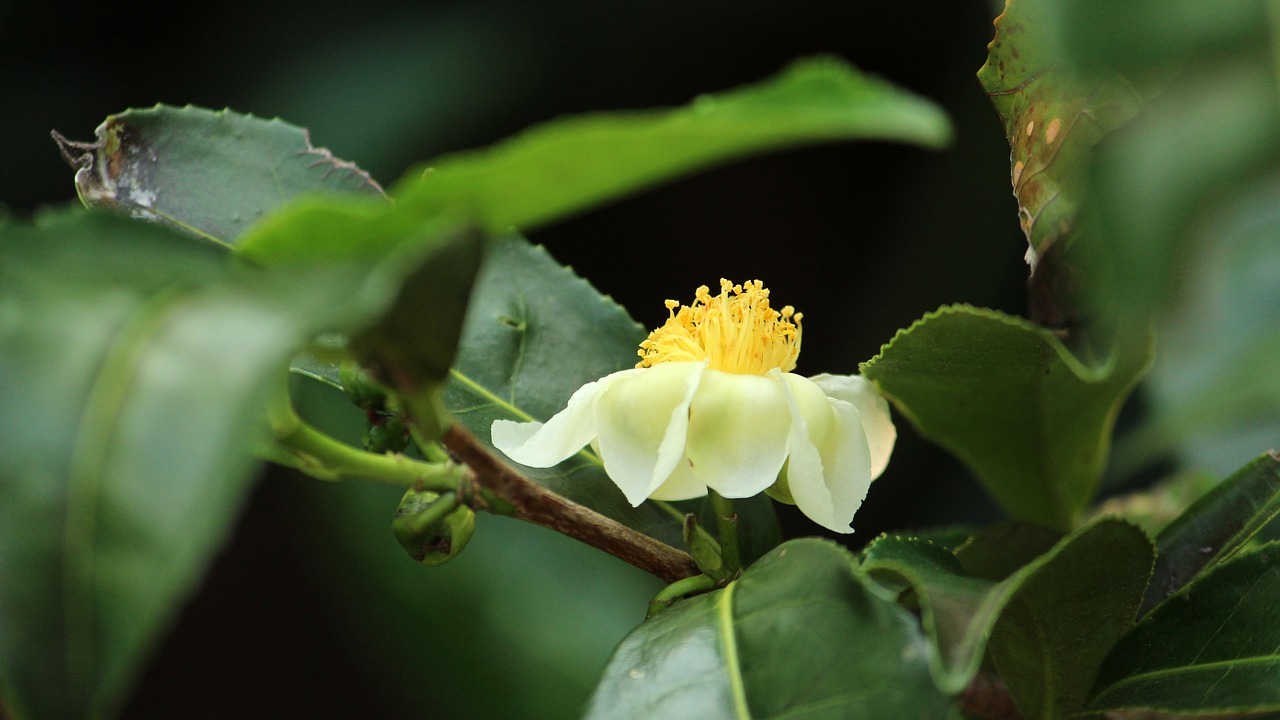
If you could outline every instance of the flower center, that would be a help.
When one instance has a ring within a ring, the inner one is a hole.
[[[769,305],[769,290],[758,280],[737,285],[721,278],[719,295],[712,296],[705,285],[697,289],[694,303],[684,307],[674,300],[665,301],[671,315],[662,326],[652,332],[640,345],[638,367],[650,367],[664,362],[709,360],[710,368],[732,373],[763,375],[775,367],[787,373],[794,368],[800,351],[802,315],[788,305],[777,311]]]

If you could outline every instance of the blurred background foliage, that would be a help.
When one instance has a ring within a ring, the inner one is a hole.
[[[688,299],[699,284],[758,277],[807,316],[800,372],[853,372],[901,327],[945,303],[964,302],[1021,314],[1024,307],[1024,244],[1009,187],[1008,144],[974,74],[985,58],[995,10],[986,2],[881,4],[838,2],[591,2],[575,0],[385,2],[370,10],[334,2],[96,3],[0,3],[0,106],[0,200],[17,216],[75,199],[70,174],[47,135],[51,128],[84,140],[107,114],[133,106],[191,103],[283,118],[311,129],[312,139],[390,183],[409,165],[443,152],[479,146],[564,113],[682,104],[701,92],[724,89],[767,76],[802,54],[831,53],[940,103],[956,123],[956,141],[943,153],[885,144],[832,145],[777,154],[721,168],[553,225],[531,236],[650,326],[661,323],[664,298]],[[462,560],[432,571],[416,566],[397,546],[387,527],[399,494],[391,488],[323,484],[274,470],[261,480],[230,544],[165,641],[124,713],[124,717],[225,717],[550,718],[575,716],[612,648],[640,619],[657,582],[621,563],[542,530],[488,515]],[[992,520],[997,512],[957,462],[916,438],[904,421],[898,452],[856,520],[855,548],[891,528]],[[338,394],[310,383],[298,399],[306,412],[354,441],[360,415]],[[780,508],[792,535],[818,530],[789,508]]]

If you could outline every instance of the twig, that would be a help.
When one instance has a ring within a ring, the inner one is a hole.
[[[545,527],[578,540],[621,559],[670,583],[701,574],[691,555],[629,528],[597,512],[569,500],[539,485],[498,460],[465,428],[455,423],[444,435],[443,444],[474,473],[478,484],[515,508],[514,517]]]

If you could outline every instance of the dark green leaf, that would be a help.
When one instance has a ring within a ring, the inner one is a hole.
[[[877,720],[934,719],[948,716],[948,700],[930,682],[921,634],[914,618],[865,581],[848,552],[823,540],[803,539],[784,544],[757,562],[727,588],[686,600],[641,625],[622,643],[609,664],[588,708],[587,717],[615,720],[662,718],[723,718],[737,720],[792,717]]]
[[[254,468],[249,449],[261,444],[264,397],[279,389],[288,357],[321,330],[353,331],[379,315],[394,298],[411,265],[314,267],[273,274],[233,263],[226,254],[161,229],[110,217],[74,212],[47,217],[33,227],[9,226],[0,238],[0,468],[0,576],[23,581],[0,584],[0,677],[16,713],[38,717],[110,716],[117,709],[160,629],[195,583],[233,520]]]
[[[1133,531],[1126,525],[1109,521],[1085,527],[1067,538],[1046,529],[1019,524],[997,525],[974,538],[963,557],[988,574],[987,578],[968,570],[954,554],[929,541],[906,537],[882,537],[867,547],[863,569],[892,589],[911,588],[923,614],[923,625],[931,641],[930,668],[938,686],[948,693],[958,693],[970,684],[978,671],[995,628],[1012,602],[1015,616],[1040,582],[1060,575],[1085,552],[1116,536],[1112,524]],[[1121,545],[1127,539],[1126,532],[1119,532]],[[1145,577],[1150,562],[1138,571]],[[1009,547],[996,547],[1001,541]]]
[[[97,141],[90,145],[59,140],[69,160],[77,166],[76,185],[81,198],[90,206],[119,209],[141,219],[156,220],[224,244],[233,244],[243,232],[271,210],[297,196],[318,191],[382,196],[381,187],[354,164],[337,159],[326,149],[312,146],[307,131],[277,119],[267,120],[226,110],[216,112],[191,106],[180,108],[159,105],[148,109],[133,109],[111,116],[96,130]]]
[[[1280,545],[1271,543],[1214,566],[1156,608],[1116,645],[1101,669],[1089,708],[1098,712],[1151,711],[1192,715],[1270,712],[1280,711],[1280,612]]]
[[[1048,551],[1062,539],[1064,533],[1037,525],[1015,521],[1006,521],[992,526],[973,536],[971,540],[955,550],[955,554],[966,574],[978,578],[995,581],[1003,580]]]
[[[1058,4],[1064,32],[1061,42],[1072,61],[1083,69],[1103,73],[1118,71],[1131,74],[1182,67],[1192,58],[1202,61],[1226,57],[1237,58],[1244,52],[1265,50],[1271,43],[1269,28],[1274,28],[1274,16],[1265,0],[1238,0],[1222,5],[1207,4],[1194,0],[1129,0],[1120,4],[1101,0],[1073,0]]]
[[[929,314],[895,336],[862,370],[922,434],[952,451],[972,469],[987,490],[1015,518],[1059,529],[1071,528],[1091,500],[1105,463],[1116,412],[1150,361],[1150,342],[1124,343],[1102,367],[1086,367],[1049,331],[1023,320],[992,311],[963,306],[948,306]]]
[[[1131,628],[1152,568],[1154,548],[1144,532],[1122,521],[1104,519],[1079,530],[1057,546],[1050,559],[1026,575],[994,627],[989,644],[991,658],[1024,716],[1046,720],[1065,717],[1083,708],[1101,663],[1118,639]]]
[[[416,269],[399,284],[398,295],[383,315],[351,338],[351,351],[374,369],[382,382],[397,389],[404,397],[421,430],[430,437],[443,433],[436,407],[441,386],[456,355],[472,287],[481,262],[485,241],[475,230],[443,221],[423,222],[404,205],[332,199],[297,202],[257,226],[244,237],[238,249],[240,255],[262,265],[288,267],[310,264],[361,263],[384,263]],[[340,386],[340,380],[326,376],[335,366],[307,355],[298,371]]]
[[[872,76],[860,74],[834,58],[812,58],[798,62],[775,77],[756,85],[698,98],[687,107],[671,110],[599,114],[555,120],[486,150],[447,156],[429,163],[426,173],[401,182],[392,192],[398,202],[422,208],[424,212],[457,211],[482,218],[483,227],[498,233],[514,225],[525,231],[599,203],[725,161],[770,150],[818,142],[857,139],[901,140],[938,148],[951,136],[947,119],[936,106]]]
[[[1241,548],[1260,530],[1280,514],[1280,457],[1267,453],[1244,467],[1190,507],[1161,533],[1157,540],[1158,554],[1153,575],[1142,607],[1145,612],[1182,587],[1204,569],[1229,557]]]
[[[912,588],[923,611],[924,629],[932,641],[930,668],[939,687],[948,694],[958,694],[972,680],[980,665],[991,630],[1005,604],[1016,588],[1016,583],[999,584],[967,576],[953,554],[929,542],[913,538],[883,537],[868,547],[863,568],[874,577],[902,581]]]
[[[1036,257],[1044,255],[1054,243],[1072,231],[1092,148],[1110,131],[1131,117],[1140,101],[1126,83],[1113,79],[1089,83],[1072,76],[1064,64],[1045,16],[1054,12],[1037,1],[1009,1],[1003,14],[995,20],[996,34],[989,46],[989,57],[977,75],[1000,117],[1011,147],[1011,180],[1019,205],[1019,220],[1029,244],[1028,259],[1034,270]]]

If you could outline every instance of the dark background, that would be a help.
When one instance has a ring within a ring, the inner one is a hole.
[[[109,3],[0,1],[0,201],[21,217],[41,205],[74,201],[72,177],[49,137],[50,128],[86,141],[106,115],[133,106],[189,103],[283,118],[311,129],[313,141],[362,166],[387,185],[410,165],[445,152],[477,147],[565,113],[684,104],[697,94],[759,80],[804,54],[831,53],[938,102],[955,122],[955,142],[942,153],[880,143],[819,146],[735,163],[593,211],[531,235],[649,326],[662,322],[665,297],[689,301],[696,285],[760,277],[780,300],[806,313],[801,373],[853,372],[899,329],[942,304],[963,302],[1022,313],[1025,251],[1008,182],[1008,145],[974,74],[983,62],[995,12],[988,2],[721,2],[542,0],[519,2],[384,2],[376,6],[329,2]],[[465,612],[409,644],[406,632],[354,630],[342,624],[356,606],[373,617],[364,628],[410,622],[418,611],[333,590],[365,582],[341,573],[366,561],[333,559],[352,499],[278,472],[260,482],[232,542],[162,645],[125,713],[125,717],[537,717],[575,707],[594,678],[566,660],[562,678],[540,665],[522,676],[508,635],[487,639],[468,629],[463,641],[486,646],[491,667],[440,639],[443,625],[466,626]],[[856,548],[888,529],[993,519],[995,512],[964,469],[899,423],[902,438],[889,469],[873,488],[847,541]],[[816,527],[784,507],[783,523],[795,533],[813,534]],[[379,498],[368,503],[388,517],[396,501]],[[554,572],[530,560],[535,584]],[[544,646],[523,649],[521,657],[555,656]],[[394,572],[428,574],[404,560]],[[480,602],[457,590],[460,608]],[[385,518],[370,537],[386,539]],[[638,621],[642,603],[622,615]],[[556,545],[552,557],[575,552]],[[483,562],[469,553],[458,564]],[[531,612],[529,623],[550,622]]]

